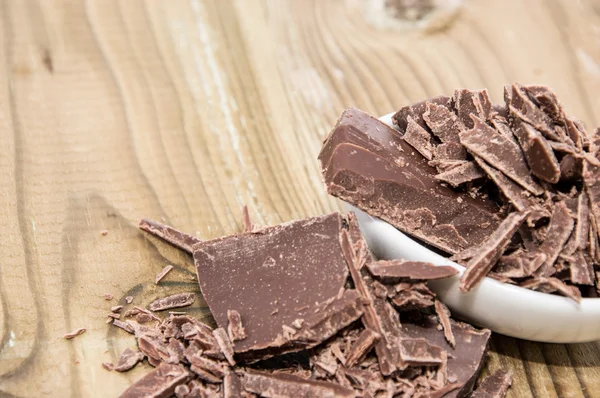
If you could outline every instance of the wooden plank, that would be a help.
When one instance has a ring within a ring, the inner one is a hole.
[[[190,257],[140,233],[135,226],[141,217],[161,219],[204,239],[241,229],[241,205],[247,203],[257,224],[269,224],[339,209],[339,204],[324,194],[316,160],[321,141],[344,107],[354,105],[374,114],[385,114],[413,101],[453,91],[455,87],[489,88],[494,100],[501,100],[503,83],[547,83],[555,89],[568,110],[591,127],[600,124],[600,44],[597,39],[600,13],[597,1],[544,0],[489,2],[464,1],[458,10],[439,10],[417,23],[393,16],[373,2],[339,0],[149,1],[2,1],[0,39],[0,220],[2,227],[0,274],[0,396],[115,396],[149,369],[143,365],[124,375],[105,371],[99,364],[116,359],[121,350],[134,344],[130,336],[103,323],[109,307],[129,295],[135,296],[134,304],[146,304],[162,294],[197,289]],[[495,335],[485,374],[502,367],[516,372],[510,397],[595,397],[600,389],[600,343],[548,346]],[[154,275],[169,263],[176,267],[159,286],[153,284]],[[85,334],[67,342],[61,335],[79,327],[88,328]],[[190,313],[208,318],[205,301],[197,300]],[[102,298],[105,292],[116,296],[110,304]]]

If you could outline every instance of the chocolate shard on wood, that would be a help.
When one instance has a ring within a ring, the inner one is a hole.
[[[515,182],[535,195],[541,195],[544,191],[542,187],[531,177],[530,171],[524,158],[523,153],[519,150],[505,137],[497,132],[478,118],[474,118],[474,127],[470,130],[463,131],[459,134],[461,142],[472,154],[480,157],[492,166],[501,171]]]
[[[447,342],[442,331],[437,330],[438,322],[434,316],[424,316],[423,318],[403,321],[402,328],[405,335],[414,339],[425,338],[429,343],[439,347],[451,354],[447,359],[447,376],[451,383],[457,383],[459,387],[443,396],[447,398],[466,397],[472,390],[484,360],[491,332],[486,329],[478,330],[467,324],[451,321],[452,328],[456,341],[456,349],[452,348]]]
[[[574,221],[564,201],[562,201],[555,204],[554,207],[544,242],[539,247],[539,252],[546,254],[547,258],[546,262],[535,272],[535,276],[550,276],[554,274],[555,270],[553,266],[572,232],[574,227]]]
[[[194,257],[202,292],[218,325],[224,329],[229,325],[227,310],[234,308],[244,320],[247,338],[234,342],[235,351],[243,359],[245,351],[251,357],[261,351],[266,357],[304,348],[286,343],[282,345],[281,334],[284,325],[289,327],[297,319],[305,319],[319,305],[336,297],[345,283],[348,273],[340,243],[340,233],[346,229],[347,220],[338,213],[293,222],[205,242],[195,246]]]
[[[124,350],[119,359],[118,363],[114,366],[114,370],[121,372],[127,371],[133,368],[139,362],[144,359],[144,354],[139,351],[134,351],[128,348]]]
[[[177,230],[171,227],[151,220],[144,219],[139,222],[139,228],[156,236],[189,253],[193,253],[193,245],[202,241],[197,238]]]
[[[152,398],[167,398],[173,395],[177,386],[186,383],[191,376],[190,372],[180,365],[174,365],[163,363],[158,367],[149,373],[129,387],[126,391],[121,394],[120,398],[137,398],[141,397]]]
[[[155,284],[158,284],[174,267],[171,265],[166,265],[161,272],[156,275],[155,280]]]
[[[237,311],[233,310],[228,310],[227,313],[228,323],[227,330],[229,337],[231,341],[236,341],[245,339],[247,336],[245,328],[243,327],[241,315]]]
[[[542,134],[530,125],[524,122],[516,120],[513,130],[518,140],[530,169],[532,174],[539,178],[552,184],[558,183],[560,176],[560,166],[552,149]]]
[[[433,156],[434,147],[431,143],[431,137],[430,133],[420,126],[410,117],[408,117],[408,123],[406,131],[404,135],[404,140],[422,155],[422,156],[428,160],[432,160]]]
[[[577,302],[581,302],[581,293],[577,287],[568,285],[559,279],[552,277],[535,277],[521,283],[519,286],[546,293],[551,293],[556,292],[562,295],[570,298]]]
[[[435,300],[434,308],[436,313],[438,317],[439,322],[443,329],[445,337],[448,343],[451,347],[455,348],[456,344],[455,338],[452,331],[450,319],[450,312],[447,306],[439,300]]]
[[[430,263],[404,260],[381,260],[367,264],[367,267],[372,275],[385,281],[392,282],[396,282],[402,278],[406,278],[416,280],[426,280],[439,279],[451,277],[457,274],[458,270],[450,266],[436,266]]]
[[[86,328],[79,328],[71,332],[67,333],[63,336],[63,338],[69,340],[74,338],[86,332]]]
[[[184,307],[192,305],[195,300],[195,293],[180,293],[172,295],[166,297],[157,299],[151,303],[148,307],[151,311],[161,311],[176,308]]]
[[[520,186],[519,186],[497,169],[491,166],[478,156],[474,156],[475,161],[478,165],[496,185],[502,193],[513,205],[517,211],[524,211],[531,206],[528,196],[531,194]]]
[[[353,366],[362,360],[367,353],[371,350],[376,342],[380,339],[380,335],[370,329],[364,329],[361,333],[358,338],[353,344],[348,352],[347,351],[345,362],[345,366],[349,367]]]
[[[440,105],[427,101],[426,104],[426,111],[423,115],[424,121],[434,134],[439,138],[442,143],[459,143],[458,133],[460,132],[461,128],[456,116],[447,106]]]
[[[262,397],[271,398],[286,398],[309,397],[334,398],[353,398],[356,396],[354,390],[347,388],[335,383],[320,381],[309,380],[289,374],[279,373],[269,373],[248,369],[246,371],[238,373],[242,386],[246,391],[258,394]]]
[[[497,206],[491,199],[480,196],[464,196],[460,202],[456,199],[461,195],[449,187],[442,186],[435,178],[436,170],[427,164],[427,160],[409,146],[397,131],[357,109],[347,109],[326,140],[319,156],[322,172],[328,193],[338,197],[390,223],[399,229],[449,253],[455,253],[465,248],[479,243],[498,226],[500,219],[496,216]],[[422,225],[411,223],[412,214],[423,209],[433,216],[436,225]]]
[[[408,117],[410,117],[423,128],[428,128],[423,116],[427,110],[427,105],[428,103],[446,107],[450,110],[450,106],[451,99],[446,96],[438,96],[425,101],[419,102],[412,105],[401,108],[392,118],[394,123],[399,129],[402,132],[406,131],[408,123]]]
[[[466,183],[481,179],[486,175],[484,173],[474,162],[468,161],[461,165],[439,174],[434,177],[438,180],[449,184],[455,188]]]
[[[484,379],[473,393],[470,398],[504,398],[508,390],[512,383],[512,372],[502,370],[498,370]]]
[[[476,255],[466,264],[467,268],[461,278],[460,289],[465,292],[469,291],[477,285],[487,274],[491,270],[506,248],[515,233],[528,216],[528,212],[516,212],[509,215],[486,241],[480,245],[480,249]]]

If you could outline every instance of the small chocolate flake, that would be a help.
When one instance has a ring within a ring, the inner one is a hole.
[[[192,305],[195,300],[195,293],[179,293],[173,295],[162,298],[157,299],[151,303],[148,307],[151,311],[161,311],[170,309],[175,308],[184,307]]]
[[[113,295],[109,294],[110,293],[105,293],[104,295],[104,299],[107,301],[111,301],[113,299]]]
[[[133,296],[127,296],[126,298],[125,296],[125,301],[127,304],[131,304],[133,302],[134,298]]]
[[[434,306],[436,314],[437,314],[439,322],[443,329],[445,338],[450,346],[454,348],[456,345],[455,338],[452,332],[450,320],[450,312],[447,306],[439,300],[435,300]]]
[[[539,178],[552,184],[556,184],[560,178],[560,166],[552,149],[540,132],[525,122],[519,122],[513,130],[519,142],[532,174]]]
[[[477,254],[469,260],[466,266],[466,270],[461,277],[460,287],[461,291],[466,292],[474,288],[487,274],[492,268],[510,242],[511,238],[528,216],[528,212],[516,212],[510,214],[500,225],[479,247]]]
[[[234,349],[232,343],[229,338],[227,332],[222,328],[216,328],[212,333],[221,351],[231,366],[235,366],[236,363],[234,359]]]
[[[103,236],[106,236],[107,235],[109,231],[108,230],[104,230],[99,233]]]
[[[228,370],[225,375],[223,382],[223,388],[224,398],[237,398],[242,396],[242,387],[240,379],[236,373],[232,371]]]
[[[577,302],[581,302],[581,293],[577,287],[573,286],[567,285],[562,281],[553,277],[540,277],[538,278],[533,278],[520,284],[520,286],[545,293],[551,293],[556,292],[562,295],[570,298]]]
[[[69,340],[74,338],[86,332],[86,329],[84,328],[79,328],[67,334],[66,334],[63,336],[64,338]]]
[[[346,356],[345,367],[351,367],[360,362],[364,357],[372,348],[376,342],[380,339],[380,335],[370,329],[364,329],[361,333],[356,341],[351,347],[349,351]]]
[[[147,374],[128,388],[119,398],[137,398],[141,397],[166,398],[173,395],[177,386],[186,383],[192,375],[182,365],[174,365],[165,363],[161,363],[158,367],[151,372]]]
[[[159,237],[177,247],[181,248],[189,253],[193,253],[193,246],[198,243],[202,242],[200,239],[177,230],[171,227],[154,221],[144,219],[139,222],[139,228],[156,236]]]
[[[242,231],[245,232],[251,232],[254,230],[254,226],[252,222],[250,217],[249,212],[247,205],[243,205],[242,208]]]
[[[564,201],[562,201],[555,204],[550,220],[548,230],[544,242],[539,246],[539,251],[547,255],[547,261],[534,273],[538,276],[552,276],[555,272],[553,266],[562,250],[569,238],[574,227],[574,221]]]
[[[209,383],[221,383],[222,379],[214,375],[203,368],[197,366],[192,364],[189,369],[196,374],[199,378]]]
[[[410,339],[406,338],[399,341],[400,352],[400,356],[403,362],[410,366],[433,366],[441,364],[443,361],[442,349],[435,345],[430,344],[426,339],[422,338]]]
[[[108,362],[104,362],[103,364],[102,362],[102,366],[105,370],[109,371],[112,371],[114,369],[114,365],[112,363]]]
[[[155,284],[157,284],[174,268],[172,265],[168,265],[164,267],[162,271],[157,274],[155,278]]]
[[[406,131],[404,137],[405,142],[411,145],[415,149],[424,157],[428,160],[433,160],[433,152],[434,148],[430,141],[431,137],[430,133],[420,126],[409,116],[408,119],[408,123]]]
[[[133,334],[134,332],[134,330],[132,326],[128,323],[116,319],[113,321],[113,325],[118,327],[129,333]]]
[[[379,260],[381,261],[373,262],[366,265],[371,274],[384,280],[397,280],[400,278],[407,278],[415,280],[427,280],[447,278],[455,275],[459,272],[454,268],[450,266],[436,266],[430,263],[402,260]]]
[[[122,310],[123,306],[121,305],[116,305],[118,306],[113,306],[110,308],[111,312],[115,313],[119,313]]]
[[[512,383],[512,372],[502,370],[498,370],[483,380],[471,396],[471,398],[501,398],[505,397],[508,390]]]
[[[108,324],[112,323],[115,318],[114,318],[110,316],[108,316],[105,322],[107,324]]]
[[[456,188],[457,187],[463,184],[477,180],[485,177],[484,172],[473,162],[467,161],[461,165],[439,174],[435,176],[435,179],[445,182]]]
[[[184,384],[180,384],[182,385],[179,385],[175,388],[174,393],[176,398],[192,398],[190,397],[189,396],[190,392],[190,388],[186,385]]]
[[[427,125],[432,131],[434,135],[438,137],[442,143],[458,143],[459,141],[458,133],[460,132],[461,128],[455,115],[445,106],[429,102],[426,103],[426,111],[423,115],[423,118]]]
[[[243,327],[242,320],[241,316],[238,311],[232,310],[227,311],[228,324],[227,331],[229,337],[231,341],[236,341],[245,339],[247,336],[245,328]]]
[[[140,351],[134,351],[128,348],[121,354],[118,362],[114,368],[114,370],[119,372],[123,372],[127,371],[131,369],[139,362],[143,360],[144,356]]]
[[[474,156],[475,160],[478,165],[498,187],[507,199],[512,203],[516,210],[521,211],[525,211],[530,205],[528,200],[525,195],[526,191],[507,177],[497,169],[488,164],[482,159],[477,156]]]

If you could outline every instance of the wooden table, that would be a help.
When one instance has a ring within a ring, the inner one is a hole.
[[[343,108],[353,105],[379,116],[426,97],[451,93],[455,87],[488,88],[495,101],[501,101],[503,84],[515,81],[548,84],[556,90],[569,112],[591,127],[600,124],[600,3],[596,1],[547,0],[465,1],[460,10],[438,10],[419,23],[406,20],[408,13],[387,13],[370,0],[106,1],[53,1],[15,0],[2,2],[0,38],[0,221],[0,397],[111,397],[148,371],[147,364],[125,374],[104,371],[99,364],[115,360],[124,348],[135,344],[132,337],[103,323],[111,305],[131,294],[141,306],[166,293],[198,290],[190,257],[139,232],[135,225],[142,216],[161,220],[206,239],[240,230],[242,204],[247,203],[257,223],[271,224],[340,209],[338,203],[324,194],[316,161],[321,142]],[[498,368],[513,369],[515,376],[511,397],[600,397],[600,343],[550,346],[495,336],[485,373]],[[153,284],[154,275],[168,263],[177,267],[158,287]],[[85,334],[69,342],[62,335],[79,327],[88,328]],[[198,300],[190,312],[207,318],[204,301]],[[116,296],[111,303],[103,299],[104,292]]]

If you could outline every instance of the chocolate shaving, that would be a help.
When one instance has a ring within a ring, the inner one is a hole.
[[[433,152],[434,148],[430,141],[431,135],[425,129],[420,126],[409,116],[408,119],[408,123],[406,131],[404,135],[404,140],[420,153],[422,156],[428,160],[433,160]]]
[[[543,264],[545,263],[547,258],[546,254],[539,252],[526,252],[521,249],[518,249],[509,255],[500,257],[499,261],[493,269],[495,274],[508,278],[522,278],[530,276]]]
[[[109,294],[110,293],[105,293],[104,296],[103,296],[106,301],[110,301],[114,298],[113,295]]]
[[[463,184],[477,180],[483,178],[485,175],[479,167],[473,162],[467,161],[469,162],[465,162],[461,165],[439,174],[434,177],[440,181],[445,182],[456,188],[457,187]]]
[[[321,397],[341,398],[345,397],[352,398],[356,396],[352,389],[346,388],[338,384],[329,382],[308,380],[289,374],[277,373],[279,374],[272,374],[248,369],[238,374],[240,377],[242,386],[246,391],[258,394],[263,397],[274,398]]]
[[[474,127],[470,130],[463,131],[459,134],[461,142],[472,154],[480,157],[492,166],[501,171],[515,182],[535,195],[541,195],[544,191],[542,187],[534,181],[531,175],[522,153],[505,137],[495,131],[480,119],[474,118]]]
[[[139,351],[134,351],[128,348],[121,354],[118,362],[113,369],[119,372],[124,372],[129,370],[136,366],[138,362],[142,361],[144,358],[144,354]]]
[[[436,266],[430,263],[402,260],[380,260],[380,261],[368,263],[367,268],[372,275],[386,281],[397,281],[401,278],[407,278],[415,280],[427,280],[447,278],[457,274],[458,270],[450,266]]]
[[[236,373],[228,370],[224,378],[223,384],[223,388],[224,398],[237,398],[242,396],[242,385],[240,379]]]
[[[128,388],[119,398],[137,398],[141,397],[152,398],[167,398],[173,395],[177,386],[186,382],[191,376],[190,372],[180,365],[174,365],[163,363],[154,370],[146,375]]]
[[[467,153],[465,149],[460,143],[456,142],[447,142],[436,146],[434,152],[434,158],[436,161],[445,160],[450,160],[455,161],[466,160],[467,156]]]
[[[131,325],[125,322],[115,319],[112,323],[113,325],[118,327],[129,333],[133,334],[134,333],[134,329],[131,326]]]
[[[254,226],[252,222],[250,217],[249,212],[247,205],[243,205],[242,208],[242,231],[245,232],[252,232],[254,228]]]
[[[119,313],[122,310],[123,306],[121,305],[116,305],[118,306],[113,306],[110,308],[111,312],[115,313]]]
[[[561,175],[560,170],[560,166],[552,149],[542,134],[530,125],[524,122],[520,122],[515,127],[513,131],[519,142],[532,174],[544,181],[554,184],[558,183]]]
[[[445,338],[450,346],[454,348],[456,345],[455,338],[452,332],[450,320],[450,312],[447,306],[439,300],[435,300],[435,304],[434,305],[436,314],[437,314],[439,322],[443,329]]]
[[[374,345],[380,338],[379,334],[369,329],[364,329],[361,333],[356,341],[351,347],[346,356],[345,362],[345,366],[349,367],[353,366],[362,360],[367,353],[372,349]]]
[[[139,228],[156,236],[189,253],[193,253],[193,246],[202,241],[197,238],[177,230],[171,227],[151,220],[144,219],[139,222]]]
[[[236,363],[234,359],[234,350],[233,345],[229,338],[225,329],[221,328],[216,328],[218,329],[213,330],[213,335],[221,351],[227,360],[228,363],[233,367]]]
[[[498,370],[484,379],[473,393],[470,398],[501,398],[505,397],[508,390],[512,383],[512,372],[502,370]]]
[[[520,284],[520,286],[545,293],[550,293],[557,292],[562,295],[570,298],[577,302],[581,302],[581,293],[576,287],[567,285],[559,279],[552,277],[540,277],[536,278],[533,278]]]
[[[513,205],[517,211],[524,211],[531,205],[527,197],[529,193],[521,187],[505,176],[502,172],[486,163],[485,161],[477,156],[473,156],[477,164],[497,186],[504,195]]]
[[[473,128],[474,123],[472,117],[484,120],[488,120],[491,116],[492,112],[492,107],[487,90],[473,91],[466,89],[456,89],[453,98],[454,105],[457,111],[458,118],[467,130]]]
[[[166,265],[161,272],[156,275],[155,280],[155,284],[158,284],[174,267],[171,265]]]
[[[148,307],[151,311],[161,311],[176,308],[184,307],[192,305],[195,300],[195,293],[179,293],[173,295],[162,298],[157,299],[151,303]]]
[[[459,141],[458,133],[460,132],[461,128],[455,115],[449,110],[447,106],[442,106],[428,101],[426,104],[426,111],[423,115],[424,120],[435,136],[436,135],[442,143],[458,143]]]
[[[461,291],[465,292],[469,291],[483,279],[492,268],[510,242],[511,238],[528,216],[528,212],[518,212],[510,214],[492,234],[482,243],[478,252],[466,265],[467,269],[463,274],[461,278],[460,287]]]
[[[86,332],[86,329],[84,328],[79,328],[67,334],[64,334],[63,338],[69,340],[74,338]]]
[[[429,103],[444,106],[450,109],[450,98],[446,96],[440,96],[434,98],[401,108],[392,118],[394,123],[399,129],[402,132],[406,131],[408,123],[408,118],[409,116],[418,124],[423,128],[427,128],[427,125],[423,118],[423,116],[427,110],[427,103]]]
[[[546,254],[547,258],[546,262],[534,273],[538,276],[552,276],[555,272],[553,266],[557,259],[563,247],[569,238],[574,227],[574,221],[565,203],[561,201],[555,204],[546,236],[544,241],[539,248],[539,252]]]
[[[105,370],[109,371],[112,371],[114,369],[114,365],[113,364],[108,362],[104,362],[103,364],[102,362],[102,366]]]
[[[134,298],[133,296],[127,296],[125,297],[125,301],[127,304],[131,304],[133,302]]]
[[[228,325],[227,329],[228,335],[231,341],[236,341],[245,339],[247,336],[245,328],[243,326],[241,316],[238,311],[232,310],[228,310],[227,313],[228,321]]]

